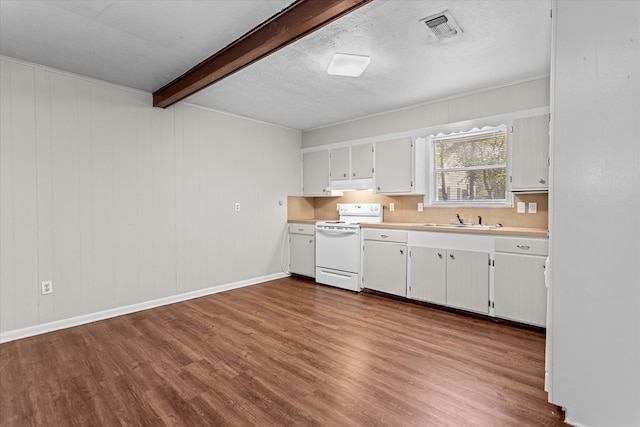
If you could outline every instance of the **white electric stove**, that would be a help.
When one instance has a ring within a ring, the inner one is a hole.
[[[383,209],[381,204],[338,204],[340,219],[336,221],[325,221],[316,223],[316,282],[354,291],[361,291],[360,268],[361,239],[360,234],[360,223],[367,222],[383,222]]]

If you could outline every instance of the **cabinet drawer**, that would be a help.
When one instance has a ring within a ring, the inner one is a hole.
[[[369,240],[384,241],[389,242],[406,243],[408,238],[408,232],[399,230],[391,230],[369,229],[364,229],[364,239]]]
[[[513,238],[495,238],[495,252],[499,252],[519,254],[538,255],[544,256],[548,255],[548,240],[527,239]]]
[[[290,223],[289,226],[289,233],[291,234],[295,234],[314,235],[315,233],[315,224],[306,224],[294,223]]]

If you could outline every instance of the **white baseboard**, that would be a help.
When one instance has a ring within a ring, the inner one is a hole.
[[[131,313],[188,300],[225,291],[262,283],[289,276],[283,272],[271,275],[225,284],[204,289],[171,296],[121,307],[55,321],[6,332],[0,333],[0,344],[28,337],[85,324],[118,316]]]

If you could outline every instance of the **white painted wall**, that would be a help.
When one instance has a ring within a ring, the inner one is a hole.
[[[0,143],[0,331],[6,338],[12,331],[235,282],[280,274],[280,254],[287,217],[286,196],[300,193],[300,132],[182,104],[165,110],[153,108],[151,95],[0,57]],[[40,295],[40,281],[53,280],[54,294]],[[234,212],[234,202],[241,203],[241,212]]]
[[[448,124],[468,121],[480,118],[503,115],[520,111],[546,107],[550,106],[549,77],[541,78],[445,99],[347,122],[303,132],[303,148],[314,147],[341,142],[381,136]]]
[[[640,26],[640,1],[564,1],[554,4],[555,50],[552,85],[552,173],[550,207],[550,236],[552,295],[552,317],[550,330],[552,343],[552,401],[567,408],[567,422],[579,426],[626,427],[640,426]]]

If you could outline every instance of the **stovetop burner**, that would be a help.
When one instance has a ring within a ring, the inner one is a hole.
[[[361,223],[374,222],[382,222],[382,204],[338,204],[338,210],[341,217],[337,220],[333,220],[323,221],[317,224],[317,226],[337,226],[341,228],[350,228],[348,229],[359,227]]]

